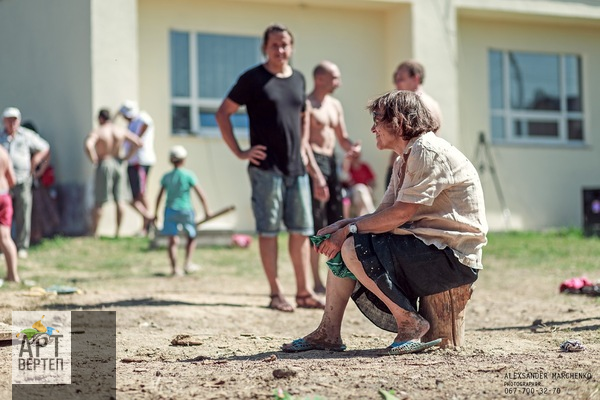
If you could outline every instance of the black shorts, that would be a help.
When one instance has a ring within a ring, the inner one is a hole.
[[[335,156],[325,156],[315,152],[314,157],[326,181],[328,188],[330,197],[327,202],[322,202],[312,197],[312,206],[314,230],[316,232],[322,228],[343,218],[342,195],[342,186],[337,173],[337,165]],[[312,179],[310,182],[311,188],[311,192],[314,192]]]
[[[135,199],[141,195],[145,194],[146,190],[147,178],[150,168],[150,166],[136,164],[138,165],[129,165],[127,171],[131,190],[133,199]]]
[[[446,291],[450,289],[475,282],[478,277],[478,270],[466,266],[459,261],[450,248],[439,249],[433,245],[427,245],[413,235],[396,235],[389,233],[382,234],[358,234],[354,235],[356,253],[368,277],[374,281],[382,292],[400,307],[408,311],[416,312],[418,298]],[[378,327],[393,332],[397,332],[397,324],[387,306],[364,286],[357,282],[352,298],[362,313]]]

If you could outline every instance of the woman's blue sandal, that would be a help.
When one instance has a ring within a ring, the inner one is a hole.
[[[311,343],[304,338],[300,338],[295,340],[290,343],[282,345],[282,351],[292,353],[297,352],[301,352],[313,350],[319,350],[336,351],[338,352],[343,351],[347,348],[344,344],[329,346],[325,346],[321,344]]]
[[[412,340],[403,342],[394,342],[388,347],[390,355],[400,355],[404,354],[417,353],[424,350],[441,344],[442,339],[436,339],[436,340],[424,343]]]

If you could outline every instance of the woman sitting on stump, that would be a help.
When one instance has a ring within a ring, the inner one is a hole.
[[[312,243],[318,243],[317,251],[332,260],[341,251],[341,262],[336,264],[331,260],[327,282],[326,305],[322,320],[316,330],[304,337],[282,346],[282,351],[293,352],[312,350],[346,350],[341,337],[341,325],[344,312],[350,296],[365,316],[380,328],[397,333],[394,341],[388,348],[390,354],[414,353],[439,344],[440,339],[425,343],[419,341],[430,328],[430,323],[416,312],[417,298],[442,292],[475,282],[482,265],[482,248],[486,243],[487,224],[485,216],[483,193],[476,169],[462,153],[446,141],[432,133],[438,128],[437,123],[420,99],[419,95],[409,91],[392,91],[372,100],[367,108],[373,115],[372,132],[375,136],[377,148],[392,150],[401,155],[395,162],[391,182],[380,204],[373,213],[354,218],[343,219],[320,230]]]

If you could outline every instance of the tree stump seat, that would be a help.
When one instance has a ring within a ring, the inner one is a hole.
[[[441,348],[452,347],[462,347],[464,344],[465,316],[466,306],[472,294],[474,285],[468,284],[444,292],[421,298],[419,308],[419,314],[430,323],[430,330],[423,336],[422,341],[424,342],[442,338]]]

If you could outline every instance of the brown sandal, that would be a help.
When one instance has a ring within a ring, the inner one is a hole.
[[[279,294],[271,294],[270,296],[271,300],[269,305],[268,308],[279,311],[286,312],[293,312],[294,310],[292,306]]]
[[[310,294],[305,294],[307,295],[296,296],[296,302],[298,308],[313,309],[325,309],[325,304],[321,301]]]

